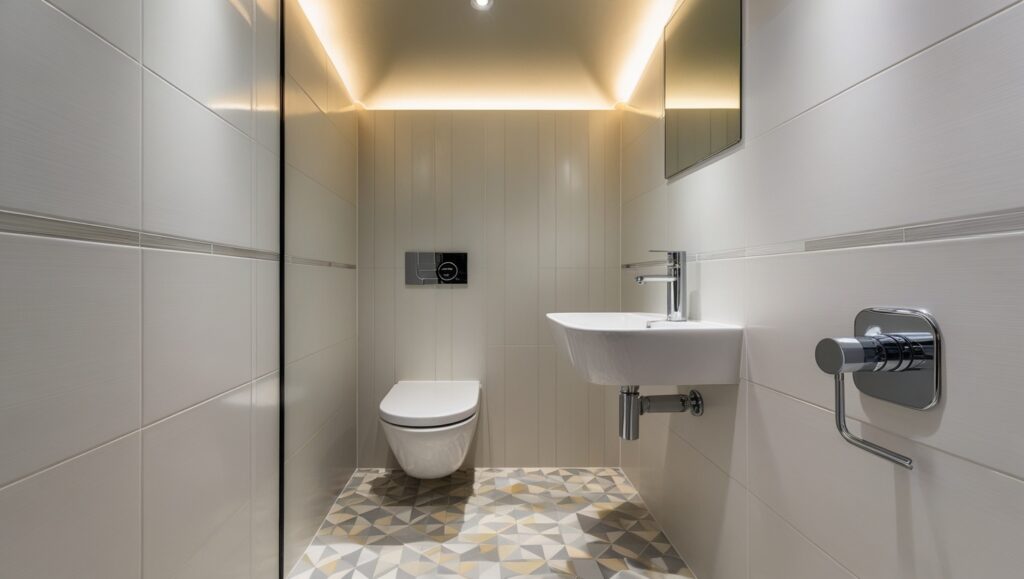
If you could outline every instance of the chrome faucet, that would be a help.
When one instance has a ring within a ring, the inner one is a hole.
[[[686,321],[686,300],[687,296],[686,277],[686,251],[679,251],[651,250],[652,252],[667,253],[667,271],[665,275],[639,275],[635,277],[636,283],[640,285],[652,282],[667,283],[667,298],[666,303],[667,315],[665,321],[676,322]]]

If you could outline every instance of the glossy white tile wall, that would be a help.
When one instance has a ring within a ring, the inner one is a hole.
[[[357,206],[357,135],[356,112],[339,87],[340,80],[296,1],[285,2],[286,30],[285,140],[286,154],[285,183],[285,254],[300,261],[285,264],[285,372],[284,376],[285,436],[284,563],[287,572],[307,547],[336,497],[356,466],[357,396],[357,345],[356,340],[358,273],[353,267],[358,263]]]
[[[0,575],[62,577],[277,577],[277,262],[4,234],[0,236],[2,369],[0,382]],[[16,0],[0,4],[0,208],[274,251],[278,250],[278,18],[276,2],[165,2],[142,0]]]
[[[931,576],[997,578],[1018,574],[1024,558],[1010,543],[1024,531],[1024,438],[1013,411],[1024,403],[1016,388],[1021,369],[1011,350],[1024,336],[1019,257],[1024,237],[1018,234],[690,263],[690,309],[694,318],[742,323],[747,327],[742,384],[703,389],[708,406],[704,417],[652,417],[642,424],[640,441],[622,446],[623,465],[679,550],[699,578],[898,578]],[[707,253],[928,221],[1022,207],[1020,115],[1020,55],[1024,7],[1010,2],[930,3],[927,13],[885,3],[801,2],[747,2],[745,136],[742,145],[668,183],[644,159],[660,156],[661,120],[626,112],[623,123],[623,262],[639,260],[651,243]],[[845,443],[834,429],[831,379],[816,369],[812,355],[816,339],[849,333],[854,315],[864,306],[896,304],[926,307],[939,318],[948,348],[943,401],[928,412],[909,411],[848,390],[851,429],[915,458],[916,470],[906,472]],[[623,309],[659,309],[661,294],[639,289],[623,274]],[[660,84],[660,63],[651,63],[637,96],[652,102]]]
[[[579,382],[565,360],[558,360],[543,314],[557,310],[617,310],[618,304],[619,188],[619,112],[426,112],[377,112],[360,115],[360,294],[360,416],[360,464],[367,467],[393,464],[376,419],[378,403],[398,379],[478,379],[484,383],[484,400],[473,459],[478,466],[577,465],[617,464],[618,451],[609,405],[615,402],[611,392]],[[469,251],[469,284],[464,287],[408,287],[404,282],[405,251]]]

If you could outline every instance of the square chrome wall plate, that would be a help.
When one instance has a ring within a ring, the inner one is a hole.
[[[942,363],[942,344],[938,326],[934,317],[924,310],[905,308],[889,308],[878,307],[863,309],[855,318],[854,336],[873,336],[881,334],[927,334],[934,342],[934,362],[923,367],[899,372],[857,372],[852,375],[856,386],[863,394],[915,409],[924,410],[937,404],[941,393]]]

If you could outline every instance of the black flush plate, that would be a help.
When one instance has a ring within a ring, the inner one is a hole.
[[[468,281],[468,254],[464,252],[405,252],[405,279],[406,285],[466,285]]]

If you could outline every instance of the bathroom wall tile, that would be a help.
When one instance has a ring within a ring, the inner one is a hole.
[[[357,371],[357,402],[359,410],[358,431],[357,441],[359,445],[358,454],[358,465],[373,464],[372,451],[373,445],[369,442],[375,437],[378,402],[374,388],[374,351],[373,347],[374,341],[374,275],[372,269],[364,269],[358,276],[358,296]]]
[[[588,143],[587,147],[588,187],[587,191],[588,203],[588,266],[592,268],[605,266],[605,206],[606,188],[605,177],[607,126],[610,116],[600,111],[591,111],[588,115]]]
[[[374,116],[372,112],[363,110],[359,112],[358,121],[357,149],[358,163],[358,193],[357,197],[358,227],[357,237],[358,253],[358,263],[364,267],[376,267],[374,260],[375,245],[374,240],[375,231],[374,222],[374,184],[375,180],[374,169],[375,162],[374,155]]]
[[[676,435],[687,442],[711,462],[741,484],[747,483],[747,384],[717,385],[698,388],[704,400],[705,408],[704,414],[697,420],[687,413],[670,416],[670,429]],[[688,392],[690,388],[685,387],[677,389],[680,394]]]
[[[1017,153],[1024,149],[1024,135],[1014,129],[1024,113],[1012,104],[1024,96],[1024,63],[1017,57],[1024,44],[1018,32],[1024,20],[1024,9],[1016,6],[863,83],[759,140],[747,150],[757,150],[742,169],[752,177],[747,198],[748,214],[759,218],[750,222],[749,245],[883,228],[893,225],[942,219],[1020,207]],[[879,202],[886,205],[884,213],[868,209]],[[823,144],[813,136],[831,135]]]
[[[560,112],[556,117],[556,162],[559,169],[556,175],[556,211],[557,225],[556,244],[557,266],[562,267],[585,267],[588,263],[588,245],[589,171],[587,167],[589,156],[589,125],[587,113],[578,111]]]
[[[252,393],[250,386],[244,386],[146,429],[143,433],[143,514],[143,575],[152,578],[188,576],[248,577],[248,565],[238,565],[239,559],[248,562],[250,558],[250,416]],[[225,557],[224,553],[238,554],[239,558]]]
[[[5,273],[0,279],[0,395],[0,486],[120,436],[140,426],[141,368],[140,302],[141,286],[140,249],[6,234],[0,236],[0,267]]]
[[[539,446],[538,451],[538,464],[542,466],[558,466],[556,445],[551,442],[556,441],[558,420],[557,403],[557,361],[559,353],[554,346],[540,346],[538,350],[538,404],[537,411],[538,433]]]
[[[396,185],[395,160],[395,113],[383,112],[371,114],[374,122],[372,137],[366,147],[372,150],[373,158],[372,224],[374,256],[372,262],[374,267],[397,267],[405,263],[396,261],[395,235]]]
[[[250,380],[252,369],[252,264],[249,260],[145,249],[143,253],[143,422],[148,424]]]
[[[251,530],[252,578],[271,579],[277,577],[278,560],[279,444],[280,375],[274,372],[253,383],[251,429],[252,434],[251,445]]]
[[[539,354],[537,346],[509,346],[504,348],[506,433],[505,434],[505,460],[507,464],[519,466],[534,466],[539,464],[539,447],[541,443],[539,437]]]
[[[480,421],[477,432],[475,464],[501,466],[507,464],[505,448],[507,438],[506,401],[506,384],[505,349],[499,346],[488,346],[485,359],[486,369],[482,395]]]
[[[453,219],[452,246],[469,252],[470,267],[490,267],[486,260],[487,216],[485,181],[485,112],[459,112],[453,117],[452,130],[452,205]]]
[[[617,267],[621,265],[621,204],[622,200],[621,191],[621,147],[622,121],[623,115],[619,113],[608,114],[604,146],[605,154],[605,199],[604,218],[605,222],[604,241],[605,267]]]
[[[0,490],[0,554],[5,574],[44,577],[101,577],[113,579],[130,579],[139,577],[141,572],[141,492],[140,435],[132,434],[23,481]],[[60,545],[60,555],[54,553],[53,545]]]
[[[504,343],[512,345],[528,345],[537,343],[538,274],[539,255],[538,210],[538,113],[531,111],[514,111],[507,113],[505,137],[505,188],[508,193],[505,200],[505,238],[504,242],[506,295],[504,301],[505,323]]]
[[[285,320],[286,362],[290,362],[345,339],[354,338],[356,331],[356,270],[322,266],[287,263],[286,268],[286,287],[285,296],[287,315]]]
[[[140,200],[139,149],[141,98],[140,66],[42,1],[18,0],[0,4],[0,37],[4,38],[4,49],[0,51],[0,77],[4,78],[4,98],[0,99],[0,205],[12,209],[135,228],[139,225]]]
[[[606,424],[606,414],[605,407],[607,386],[588,384],[586,386],[585,398],[588,407],[587,420],[587,427],[588,431],[587,442],[588,453],[587,464],[604,464],[605,456],[606,432],[614,429],[617,423]]]
[[[133,58],[139,61],[141,54],[141,0],[112,0],[104,2],[95,2],[87,0],[54,0],[51,4],[64,12],[83,25]]]
[[[620,465],[636,488],[651,512],[663,527],[667,522],[668,516],[661,514],[666,512],[666,487],[674,493],[675,483],[666,486],[666,470],[665,458],[675,444],[686,444],[669,431],[669,416],[665,414],[652,414],[642,418],[640,439],[635,441],[624,441],[620,442],[621,454],[621,461]],[[676,391],[675,387],[662,387],[644,387],[644,395],[670,394]]]
[[[254,355],[253,378],[257,378],[277,370],[280,364],[280,313],[279,309],[280,291],[280,261],[253,260],[254,278],[254,296],[253,349]]]
[[[691,446],[675,438],[670,440],[664,460],[665,496],[664,507],[655,515],[672,543],[680,548],[680,554],[697,577],[715,578],[746,577],[748,567],[747,522],[747,493],[744,487],[721,470]]]
[[[858,394],[851,384],[848,388],[848,414],[875,426],[1020,477],[1024,476],[1024,429],[1018,423],[1016,410],[1024,401],[1024,396],[1016,386],[1016,346],[1024,336],[1024,317],[1019,316],[1018,288],[1024,281],[1024,266],[1018,258],[1024,247],[1024,236],[1012,235],[765,258],[749,261],[749,287],[759,288],[749,296],[747,336],[751,380],[826,408],[832,408],[831,379],[815,366],[812,351],[821,337],[849,335],[854,317],[861,308],[878,305],[899,305],[925,308],[938,318],[945,345],[945,372],[942,398],[938,406],[925,412],[908,409]]]
[[[288,167],[286,171],[286,185],[285,208],[288,219],[301,224],[301,227],[286,227],[286,245],[288,254],[307,258],[353,264],[357,261],[357,210],[354,205],[344,200],[294,168]]]
[[[144,91],[143,184],[144,188],[143,228],[152,231],[248,247],[252,242],[252,210],[253,200],[252,143],[248,138],[181,92],[151,73],[146,71]]]
[[[409,245],[405,250],[433,249],[435,244],[435,176],[434,171],[435,119],[432,111],[414,111],[409,113],[411,138],[410,145],[410,173],[411,177],[410,214],[408,237]]]
[[[805,0],[779,0],[751,3],[748,7],[748,28],[745,68],[744,92],[758,97],[746,99],[746,122],[744,131],[748,137],[755,137],[882,70],[959,31],[1012,2],[1008,0],[986,0],[968,3],[952,2],[913,2],[896,4],[880,1],[850,5],[843,2],[809,2]],[[876,40],[867,45],[862,41],[867,35]]]
[[[334,193],[355,204],[357,180],[357,166],[354,159],[357,139],[355,123],[351,124],[351,135],[341,132],[316,105],[290,75],[285,82],[285,152],[286,162]]]
[[[399,268],[404,267],[404,252],[409,251],[414,251],[412,239],[412,191],[413,187],[412,160],[412,114],[408,111],[397,111],[394,115],[394,164],[395,178],[394,233],[395,245],[394,266]]]
[[[537,176],[538,203],[537,207],[538,247],[543,249],[538,254],[540,268],[550,268],[557,266],[557,252],[549,250],[556,247],[557,231],[557,173],[559,169],[556,154],[556,120],[558,113],[551,111],[542,111],[538,113]]]
[[[285,462],[285,490],[284,503],[290,506],[285,511],[284,568],[289,571],[302,554],[327,514],[329,508],[354,471],[355,449],[352,443],[356,439],[354,415],[343,412],[338,414],[305,446]]]
[[[578,466],[587,466],[589,462],[589,438],[590,434],[587,422],[589,412],[588,389],[591,388],[572,367],[566,355],[559,351],[556,362],[556,415],[558,416],[555,433],[556,464],[561,467]]]
[[[396,331],[395,362],[397,380],[435,380],[437,344],[434,340],[436,317],[436,296],[439,291],[446,291],[430,286],[405,286],[403,272],[396,274],[395,299],[395,315],[402,328]]]
[[[246,133],[252,132],[253,50],[253,2],[209,2],[202,0],[143,0],[143,28],[144,62],[147,67],[191,96]]]
[[[284,4],[285,18],[285,67],[289,75],[308,96],[323,109],[328,109],[327,86],[327,74],[328,58],[298,0],[287,0]]]
[[[985,577],[1003,577],[1007,569],[1017,569],[1022,562],[1014,534],[1024,513],[1024,482],[978,465],[854,422],[850,424],[854,433],[915,459],[915,469],[910,472],[854,447],[837,435],[831,413],[763,387],[753,386],[750,399],[750,491],[858,577],[888,578],[935,575]]]
[[[253,15],[253,87],[254,127],[253,132],[255,140],[274,153],[280,155],[280,116],[281,112],[280,93],[280,2],[276,0],[255,0]]]
[[[646,262],[661,258],[649,252],[653,249],[668,249],[669,234],[668,197],[665,187],[660,187],[636,198],[623,202],[622,225],[622,263]]]
[[[454,142],[453,111],[435,111],[434,116],[434,143],[433,147],[434,177],[434,211],[435,221],[434,225],[435,247],[440,250],[454,250],[453,242],[454,224],[453,156]]]
[[[625,147],[633,142],[647,131],[662,118],[664,107],[664,86],[663,81],[664,55],[662,50],[654,50],[632,94],[628,99],[629,107],[622,113],[623,119],[621,142],[625,152]]]
[[[287,420],[285,424],[285,459],[292,456],[303,446],[345,405],[355,401],[354,380],[349,377],[349,372],[354,372],[356,365],[355,355],[356,345],[353,340],[346,340],[304,357],[286,366],[287,386],[284,399]]]
[[[844,568],[827,554],[801,534],[756,497],[748,494],[750,553],[750,576],[765,579],[855,579],[854,575]]]
[[[554,340],[547,314],[559,311],[557,307],[557,280],[556,269],[543,267],[538,270],[538,343],[542,345],[554,345]]]
[[[465,287],[451,290],[452,304],[451,314],[452,318],[452,374],[454,379],[483,379],[485,369],[486,335],[486,316],[480,314],[485,308],[487,288],[486,273],[479,260],[469,258],[469,283]]]
[[[253,204],[252,247],[267,251],[280,252],[280,159],[270,151],[255,144],[252,148],[253,154]]]
[[[624,202],[629,201],[665,183],[664,174],[664,139],[663,120],[655,119],[646,123],[646,130],[634,140],[624,144],[622,152],[622,198]]]

